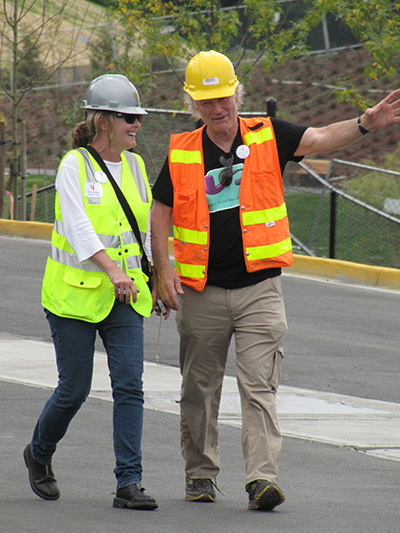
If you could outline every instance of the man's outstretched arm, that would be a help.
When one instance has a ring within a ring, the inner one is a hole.
[[[334,123],[327,126],[319,128],[310,127],[305,132],[294,155],[299,156],[309,155],[318,152],[330,152],[344,147],[360,139],[364,136],[359,127],[358,118],[348,120]],[[368,108],[360,117],[361,128],[369,132],[385,128],[400,122],[400,88],[390,94],[372,108]]]

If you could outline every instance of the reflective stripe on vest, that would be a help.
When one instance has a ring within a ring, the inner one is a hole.
[[[182,150],[172,150],[170,155],[170,159],[171,163],[195,164],[201,164],[202,162],[201,152],[197,150],[196,151]]]
[[[175,260],[175,267],[178,273],[182,276],[186,278],[192,278],[205,279],[205,266],[188,264],[183,263],[179,263],[179,261]]]
[[[291,243],[278,154],[274,133],[270,118],[257,118],[251,119],[239,118],[240,129],[243,140],[250,148],[250,156],[244,160],[240,190],[240,219],[244,249],[244,258],[248,272],[291,265],[292,261]],[[204,174],[204,165],[190,164],[202,160],[202,134],[204,127],[194,131],[171,136],[169,165],[174,194],[173,212],[175,265],[182,283],[198,291],[203,290],[207,279],[209,230],[209,216],[205,190]]]
[[[184,243],[190,243],[195,244],[206,245],[208,241],[208,233],[205,231],[200,231],[192,230],[174,226],[173,229],[174,234],[174,238]]]
[[[120,269],[125,270],[129,270],[141,268],[141,250],[129,225],[129,231],[123,231],[118,235],[111,235],[97,234],[107,253]],[[62,221],[56,218],[52,239],[52,244],[51,257],[55,260],[67,266],[73,267],[95,272],[103,272],[100,268],[93,265],[91,261],[86,261],[84,265],[81,264],[76,256],[74,251],[70,246],[66,238]],[[85,149],[76,149],[83,156],[83,160],[78,160],[79,171],[81,176],[86,175],[86,181],[93,182],[98,182],[95,178],[95,169],[91,162],[89,154]],[[129,166],[130,172],[134,178],[135,184],[139,183],[138,190],[142,200],[148,198],[148,194],[145,186],[143,186],[144,180],[140,180],[136,166],[132,162]],[[91,205],[99,206],[101,198],[85,197],[84,201]],[[121,249],[121,238],[124,251],[125,264],[120,257],[117,256],[115,250]],[[143,243],[146,238],[146,232],[141,231],[140,233]],[[58,211],[59,206],[57,201],[56,215],[62,216]],[[110,191],[113,198],[114,198],[115,191]],[[131,172],[135,172],[134,176]]]
[[[258,131],[251,131],[244,135],[244,141],[247,146],[249,146],[254,143],[258,144],[262,144],[264,142],[269,141],[273,139],[273,135],[271,126],[262,128]]]
[[[243,224],[246,225],[257,224],[261,224],[271,222],[285,218],[287,214],[286,204],[282,204],[281,206],[273,208],[258,211],[254,211],[244,212],[242,215]]]
[[[292,248],[290,237],[274,244],[248,247],[245,248],[246,256],[248,261],[255,261],[277,257],[290,252]],[[275,223],[287,217],[287,213],[286,204],[282,204],[281,206],[264,210],[244,212],[242,216],[243,226],[250,226],[250,225]]]
[[[266,245],[254,247],[250,247],[246,248],[246,254],[249,261],[254,261],[258,260],[269,259],[283,255],[288,252],[290,252],[292,248],[291,241],[290,237],[281,242],[276,244]]]

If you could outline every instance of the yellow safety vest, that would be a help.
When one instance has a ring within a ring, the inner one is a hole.
[[[51,253],[47,261],[42,290],[42,305],[51,312],[62,317],[78,319],[94,323],[100,322],[110,313],[115,301],[114,288],[107,275],[88,259],[81,263],[65,237],[58,193],[55,200],[55,221],[51,241]],[[147,285],[147,278],[141,270],[141,250],[123,210],[119,204],[114,190],[108,179],[105,183],[99,185],[94,173],[102,170],[85,148],[69,151],[78,159],[79,176],[85,210],[95,231],[105,248],[107,254],[134,282],[139,291],[136,303],[130,303],[136,312],[144,316],[150,316],[152,309],[152,297]],[[149,210],[153,200],[142,158],[129,152],[122,152],[121,189],[131,207],[137,221],[143,243],[147,234]],[[90,193],[90,188],[102,191],[102,196]]]

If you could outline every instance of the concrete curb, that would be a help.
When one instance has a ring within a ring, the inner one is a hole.
[[[365,265],[352,262],[322,258],[309,257],[295,254],[294,257],[293,266],[284,270],[288,273],[331,279],[332,280],[352,282],[379,288],[400,290],[400,270],[398,269]]]
[[[340,281],[345,281],[380,288],[395,290],[400,290],[400,269],[372,266],[345,261],[322,258],[318,258],[294,254],[294,261],[293,266],[284,270],[288,273],[303,275]],[[50,240],[53,224],[36,222],[29,222],[0,219],[0,235],[46,240]],[[172,255],[173,247],[172,237],[169,240],[169,251]]]
[[[36,222],[15,221],[13,220],[0,219],[0,235],[35,239],[46,240],[50,240],[53,224]]]

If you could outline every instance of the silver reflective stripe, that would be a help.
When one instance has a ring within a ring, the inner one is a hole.
[[[120,248],[120,239],[118,235],[113,236],[101,234],[96,234],[105,248]],[[58,235],[62,236],[66,238],[64,231],[63,225],[63,221],[56,220],[54,224],[54,229]],[[130,242],[136,242],[135,240]]]
[[[80,263],[75,253],[74,254],[69,252],[63,251],[53,246],[51,249],[51,258],[55,261],[65,265],[83,270],[101,272],[101,269],[95,265],[92,261],[88,260]]]
[[[54,231],[58,234],[65,237],[65,235],[63,227],[63,222],[59,220],[56,219],[54,223]]]
[[[120,240],[118,235],[114,236],[111,235],[97,234],[98,237],[102,243],[105,248],[120,248]]]
[[[141,267],[141,257],[137,256],[128,256],[130,257],[126,257],[126,261],[128,269],[131,270],[136,269],[140,269]]]
[[[122,241],[124,245],[128,245],[130,244],[137,243],[137,241],[134,235],[132,230],[124,232],[121,233],[121,235]]]
[[[84,159],[86,169],[87,181],[92,182],[96,182],[95,175],[94,167],[93,167],[89,154],[86,150],[82,148],[78,148],[77,151],[81,153]]]
[[[122,240],[125,246],[126,245],[134,243],[137,243],[137,240],[134,235],[132,230],[130,231],[121,233]],[[145,232],[140,232],[140,234],[142,242],[146,242],[147,233]]]
[[[96,182],[94,168],[90,159],[87,151],[81,148],[78,148],[77,151],[78,151],[83,155],[86,171],[87,181],[90,182]],[[89,204],[94,205],[100,205],[101,201],[102,200],[98,197],[88,197],[87,200]]]
[[[86,271],[99,272],[104,272],[98,267],[89,259],[80,262],[75,254],[69,252],[63,251],[55,247],[51,247],[51,257],[53,260],[65,265],[71,267]],[[113,261],[120,269],[121,267],[121,261]]]
[[[149,202],[146,184],[137,160],[134,154],[125,151],[124,153],[126,157],[137,187],[143,203],[148,203]]]

